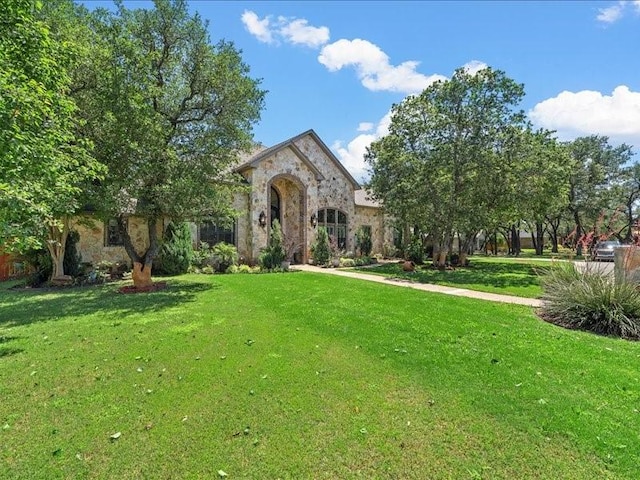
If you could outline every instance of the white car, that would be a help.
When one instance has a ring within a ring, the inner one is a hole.
[[[614,249],[622,244],[617,240],[610,240],[608,241],[599,242],[594,249],[592,257],[595,261],[614,261]]]

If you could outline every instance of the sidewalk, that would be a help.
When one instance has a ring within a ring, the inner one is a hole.
[[[490,293],[439,285],[416,283],[407,280],[399,279],[394,279],[382,276],[332,268],[322,268],[311,265],[305,265],[301,264],[292,266],[292,270],[296,270],[310,272],[328,274],[370,281],[390,285],[401,286],[418,290],[479,299],[483,300],[529,306],[534,307],[540,307],[542,304],[541,300],[537,299]]]

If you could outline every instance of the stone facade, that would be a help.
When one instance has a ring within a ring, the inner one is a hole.
[[[270,148],[258,152],[248,159],[237,168],[251,186],[251,193],[247,196],[248,214],[237,222],[237,245],[241,256],[251,262],[257,261],[260,251],[267,243],[273,214],[272,210],[274,190],[279,202],[277,215],[282,227],[286,241],[299,247],[296,260],[307,262],[310,258],[310,249],[315,239],[316,229],[311,221],[311,216],[322,209],[334,209],[345,214],[347,220],[346,251],[355,251],[355,233],[362,224],[371,226],[373,246],[373,253],[382,253],[384,243],[391,238],[391,230],[379,205],[367,199],[359,185],[315,133],[311,130]],[[266,226],[260,227],[259,221],[261,212],[267,217]]]
[[[346,215],[346,234],[344,250],[355,252],[355,233],[361,225],[371,226],[373,253],[382,253],[385,243],[392,240],[391,230],[379,205],[367,198],[365,192],[312,129],[270,148],[261,149],[242,161],[236,168],[251,187],[249,194],[237,194],[234,198],[234,206],[239,215],[235,223],[234,239],[241,258],[248,263],[256,263],[262,248],[266,247],[273,219],[277,217],[281,224],[285,238],[295,256],[292,260],[307,263],[310,259],[310,250],[316,236],[317,228],[312,221],[321,209],[331,209]],[[95,221],[92,227],[77,223],[81,238],[79,247],[85,261],[96,262],[101,260],[118,261],[129,260],[123,247],[105,247],[104,223]],[[135,245],[148,245],[147,230],[137,219],[130,219],[129,226]],[[198,226],[194,224],[192,228],[194,244],[198,244],[200,237]],[[264,226],[260,222],[261,214],[264,219]]]
[[[103,261],[125,263],[131,266],[131,262],[123,246],[109,246],[107,241],[106,228],[105,222],[95,218],[90,215],[85,215],[75,219],[69,227],[79,232],[79,239],[77,248],[82,257],[82,261],[94,264]],[[127,227],[133,243],[142,249],[147,247],[149,243],[148,236],[148,229],[144,220],[130,216]]]

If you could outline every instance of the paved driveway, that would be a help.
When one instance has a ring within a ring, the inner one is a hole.
[[[583,261],[577,261],[573,263],[579,271],[584,271],[588,270],[614,276],[614,261],[608,262],[609,261],[601,262],[591,261],[587,262]]]

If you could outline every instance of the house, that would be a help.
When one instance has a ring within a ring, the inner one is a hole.
[[[373,245],[373,253],[382,253],[384,243],[393,241],[393,232],[380,205],[372,200],[314,131],[309,130],[269,148],[258,148],[248,156],[239,160],[235,170],[242,175],[251,188],[249,193],[235,194],[234,207],[242,214],[236,219],[232,228],[224,228],[208,222],[192,225],[192,235],[195,245],[206,241],[210,246],[222,241],[235,245],[246,263],[257,263],[260,252],[267,244],[272,222],[279,219],[286,241],[296,246],[294,262],[307,263],[310,259],[310,249],[315,240],[317,228],[324,227],[342,251],[355,251],[355,234],[360,226],[370,231]],[[86,225],[79,221],[73,227],[81,233],[78,248],[84,261],[96,263],[102,260],[128,262],[116,225],[114,220]],[[138,219],[131,218],[128,224],[129,232],[135,245],[148,242],[146,229]]]

